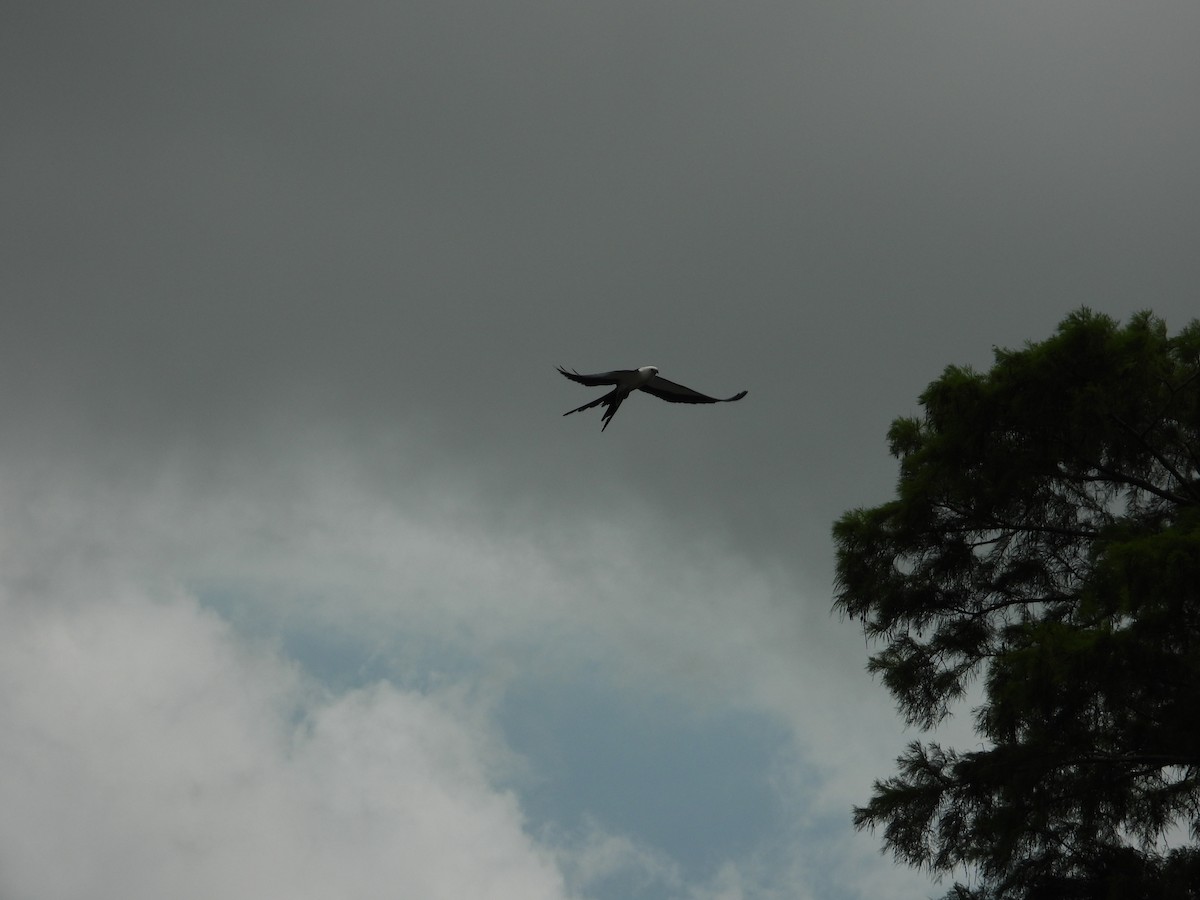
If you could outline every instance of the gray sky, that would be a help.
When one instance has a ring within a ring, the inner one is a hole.
[[[992,348],[1041,339],[1080,304],[1123,318],[1148,306],[1177,328],[1196,315],[1200,236],[1199,8],[1193,3],[812,3],[553,2],[405,3],[8,4],[0,17],[0,303],[0,713],[0,894],[29,897],[281,896],[852,900],[940,892],[927,878],[893,867],[848,816],[908,740],[884,691],[863,673],[867,652],[855,627],[831,617],[831,522],[847,508],[889,499],[896,473],[883,434],[948,362],[988,366]],[[602,435],[598,411],[560,417],[599,393],[561,379],[556,364],[590,371],[654,364],[668,377],[718,397],[749,389],[740,404],[694,408],[634,395]]]

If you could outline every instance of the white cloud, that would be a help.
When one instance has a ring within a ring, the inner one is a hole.
[[[24,872],[46,871],[46,858],[69,853],[74,865],[51,870],[58,879],[101,877],[112,859],[137,858],[111,869],[126,896],[150,895],[179,878],[210,895],[236,876],[270,894],[327,888],[343,896],[369,896],[383,884],[416,884],[421,897],[477,895],[481,887],[529,879],[522,896],[556,896],[616,878],[653,881],[665,890],[763,898],[783,884],[802,897],[815,877],[841,879],[835,897],[853,897],[864,872],[894,872],[868,837],[848,838],[850,803],[861,801],[901,747],[889,703],[861,674],[865,654],[852,626],[830,620],[826,598],[797,584],[793,574],[756,567],[700,534],[675,537],[667,524],[631,499],[620,522],[587,514],[513,517],[502,523],[437,469],[393,486],[351,454],[325,446],[272,468],[247,457],[205,472],[192,463],[163,464],[127,481],[58,469],[53,476],[9,464],[0,486],[0,572],[8,594],[2,643],[10,645],[0,677],[7,717],[5,758],[31,774],[1,773],[13,795],[0,813],[0,857],[39,861]],[[771,774],[792,820],[767,863],[731,859],[718,879],[670,869],[675,862],[621,833],[565,846],[526,838],[517,799],[497,785],[522,784],[490,718],[491,705],[513,682],[581,676],[602,678],[633,701],[657,695],[703,716],[728,709],[767,714],[792,729],[796,748]],[[341,635],[380,665],[359,667],[421,691],[382,686],[326,696],[282,660],[285,633]],[[475,701],[425,686],[469,682]],[[62,749],[45,756],[31,743],[36,735]],[[28,818],[38,793],[49,797],[41,818]],[[246,634],[261,635],[268,646],[247,647]]]
[[[516,798],[492,785],[492,739],[455,694],[419,695],[381,684],[337,696],[324,696],[273,653],[241,644],[225,624],[184,595],[157,602],[129,591],[117,599],[94,597],[86,605],[0,608],[0,895],[33,898],[320,898],[563,898],[564,886],[550,855],[526,836]]]
[[[631,884],[631,888],[638,896],[667,894],[676,896],[684,885],[683,875],[678,865],[662,854],[637,844],[627,836],[608,832],[593,820],[588,819],[584,835],[573,837],[562,835],[553,836],[549,839],[558,846],[558,859],[569,883],[584,894],[612,879],[622,879]]]

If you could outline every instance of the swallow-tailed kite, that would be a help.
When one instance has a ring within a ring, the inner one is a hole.
[[[583,375],[573,370],[569,371],[560,366],[557,370],[568,379],[587,386],[615,385],[612,391],[582,406],[562,414],[567,415],[604,404],[606,408],[602,418],[604,431],[622,402],[635,390],[641,390],[667,401],[679,403],[712,403],[738,401],[749,392],[743,391],[731,397],[722,399],[708,396],[658,376],[658,367],[646,366],[630,370],[616,370],[599,374]]]

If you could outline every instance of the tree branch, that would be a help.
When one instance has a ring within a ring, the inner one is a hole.
[[[1095,483],[1100,482],[1112,482],[1138,488],[1177,505],[1191,505],[1194,501],[1165,490],[1150,482],[1132,475],[1096,463],[1095,468],[1100,475],[1075,474],[1059,469],[1060,474],[1064,479]]]
[[[1200,496],[1192,487],[1189,481],[1149,442],[1145,439],[1144,435],[1134,429],[1119,416],[1110,412],[1109,417],[1130,434],[1136,437],[1142,445],[1175,479],[1177,483],[1182,485],[1190,496],[1192,503],[1200,502]],[[1177,498],[1172,494],[1166,493],[1161,495],[1182,504],[1187,502],[1182,498]]]

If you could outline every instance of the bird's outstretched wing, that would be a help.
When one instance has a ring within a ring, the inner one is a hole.
[[[642,385],[640,389],[666,401],[680,403],[705,403],[730,402],[742,399],[749,392],[743,391],[729,398],[716,398],[703,394],[656,375],[646,383]]]
[[[581,374],[574,370],[569,371],[559,365],[557,370],[563,375],[573,381],[588,386],[617,385],[623,376],[630,376],[637,370],[615,370],[610,372],[594,374]]]

